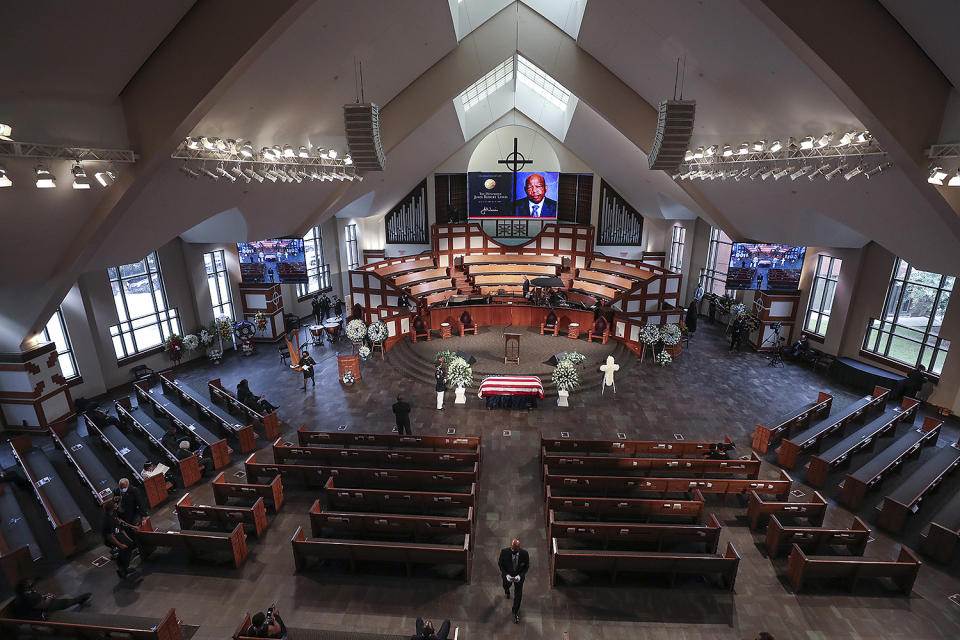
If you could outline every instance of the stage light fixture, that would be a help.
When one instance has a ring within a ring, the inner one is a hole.
[[[679,178],[681,176],[681,172],[679,171],[677,171],[672,174],[671,173],[671,178],[675,180]]]
[[[807,174],[813,167],[812,165],[805,165],[790,175],[791,180],[796,180],[801,177]]]
[[[886,162],[879,164],[873,168],[863,173],[864,177],[868,179],[877,174],[893,166],[891,162]]]
[[[800,148],[806,150],[813,149],[814,145],[814,140],[812,136],[807,136],[800,140]]]
[[[956,187],[960,186],[960,169],[958,169],[954,175],[949,180],[947,184],[951,187]],[[0,176],[0,186],[6,186],[2,184],[3,178]],[[2,169],[0,169],[0,173],[2,173]]]
[[[216,146],[215,139],[204,137],[200,138],[200,143],[203,148],[209,151],[215,150]]]
[[[689,161],[694,159],[694,153],[693,151],[688,149],[685,153],[684,156],[684,161]]]
[[[833,132],[827,132],[817,140],[817,146],[822,148],[828,146],[833,136]]]
[[[261,172],[261,175],[267,180],[273,183],[277,182],[277,176],[270,170]]]
[[[788,143],[786,147],[788,151],[795,151],[799,150],[797,143],[795,138],[791,136],[792,137],[788,137]]]
[[[845,163],[840,163],[835,168],[824,174],[825,180],[829,181],[841,172],[846,170],[848,165]]]
[[[330,149],[328,153],[329,158],[331,159],[335,159],[338,157],[338,153],[335,149]]]
[[[227,150],[228,146],[227,142],[221,139],[217,138],[213,140],[217,151],[223,152]]]
[[[254,154],[254,150],[252,146],[248,141],[239,147],[239,154],[245,158],[253,158]]]
[[[300,145],[298,154],[300,158],[308,158],[309,156],[309,151],[306,146],[301,146]]]
[[[694,159],[702,159],[704,156],[704,148],[703,146],[699,146],[694,152]]]
[[[7,141],[11,141],[12,131],[12,127],[6,124],[0,123],[0,140]]]
[[[219,181],[219,175],[210,170],[203,166],[200,170],[201,173],[209,178],[215,182]]]
[[[932,184],[939,185],[943,186],[943,180],[949,175],[941,168],[943,167],[935,166],[930,169],[929,176],[927,181]]]
[[[745,155],[749,154],[750,146],[748,142],[744,142],[738,147],[737,155]]]
[[[781,141],[779,140],[775,140],[770,146],[769,151],[773,153],[780,151],[783,147]]]
[[[766,144],[766,139],[760,139],[762,140],[755,141],[752,146],[752,152],[763,152],[765,148]]]
[[[186,164],[180,167],[180,171],[190,178],[197,179],[200,174]]]
[[[13,183],[8,176],[6,170],[4,166],[0,165],[0,188],[11,187]]]
[[[776,180],[786,176],[791,173],[795,170],[795,166],[786,167],[781,169],[777,171],[773,174],[773,178]]]
[[[848,181],[859,175],[863,172],[865,168],[863,164],[860,164],[844,174],[844,178]]]
[[[72,169],[72,173],[74,177],[73,185],[73,189],[83,190],[87,190],[91,188],[91,183],[79,161]]]
[[[830,166],[827,164],[822,164],[820,166],[807,176],[809,180],[813,181],[819,175],[829,170]]]
[[[763,171],[763,168],[759,168],[754,171],[754,172],[750,174],[749,179],[754,180],[760,176]]]
[[[722,151],[722,156],[725,157],[729,157],[731,156],[735,153],[730,145],[724,145]]]
[[[35,168],[36,180],[36,188],[54,188],[56,185],[56,180],[54,175],[43,165],[39,165]]]
[[[185,146],[189,149],[196,150],[200,148],[200,142],[196,138],[188,137],[185,140]]]
[[[288,158],[293,158],[297,156],[294,150],[291,145],[287,144],[288,145],[284,145],[282,156]]]
[[[869,131],[865,130],[856,135],[856,140],[857,144],[867,144],[872,140],[872,136]]]
[[[243,175],[243,171],[238,164],[230,169],[230,172],[237,176],[237,177],[241,177]]]
[[[771,168],[768,168],[763,171],[760,176],[762,180],[766,180],[772,176],[777,169],[775,167]]]
[[[852,131],[844,133],[844,134],[836,145],[837,147],[841,147],[846,146],[852,143],[855,139],[857,132]]]

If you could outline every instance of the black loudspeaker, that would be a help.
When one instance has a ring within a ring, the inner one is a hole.
[[[385,155],[382,148],[379,129],[379,109],[378,105],[371,103],[344,104],[345,130],[350,154],[354,165],[358,170],[367,171],[383,171],[385,166]]]
[[[673,171],[682,163],[693,132],[696,101],[666,100],[659,103],[658,111],[658,122],[656,134],[652,148],[648,158],[649,169]]]

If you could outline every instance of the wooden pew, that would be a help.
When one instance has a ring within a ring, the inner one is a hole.
[[[788,435],[794,430],[807,427],[814,420],[822,419],[829,415],[832,404],[833,396],[819,391],[817,400],[806,404],[799,408],[788,412],[772,420],[769,427],[756,423],[751,446],[762,454],[766,453],[770,445]]]
[[[434,451],[471,451],[480,454],[481,448],[481,437],[477,436],[404,435],[389,433],[362,433],[309,431],[304,424],[297,432],[299,444],[305,446],[339,446],[344,448],[361,447],[411,449],[428,449]]]
[[[581,473],[604,471],[619,474],[626,472],[648,473],[654,471],[664,471],[682,474],[691,474],[697,477],[731,475],[744,475],[750,478],[758,478],[761,464],[760,458],[753,451],[749,460],[732,459],[728,460],[684,458],[679,459],[663,458],[640,458],[601,456],[573,456],[561,454],[549,454],[542,450],[541,458],[545,464],[557,470],[569,470]]]
[[[184,489],[199,482],[201,478],[199,462],[195,454],[183,460],[178,459],[174,452],[170,451],[161,443],[166,430],[140,408],[133,409],[129,397],[123,397],[114,402],[118,419],[121,423],[141,434],[161,455],[167,462],[168,466],[179,469]]]
[[[346,560],[350,562],[351,570],[355,570],[357,561],[366,562],[397,562],[405,564],[409,577],[413,564],[452,564],[464,566],[466,582],[470,583],[471,571],[470,535],[465,533],[462,545],[374,541],[324,539],[306,539],[301,525],[296,531],[291,541],[292,545],[296,569],[300,571],[306,568],[309,559],[316,558],[323,560]]]
[[[466,517],[449,517],[418,515],[333,511],[324,509],[317,499],[310,510],[311,533],[314,538],[321,538],[324,529],[344,532],[350,535],[389,537],[399,536],[410,537],[417,542],[421,538],[434,538],[458,533],[474,535],[474,511],[472,507],[468,509]]]
[[[397,634],[375,633],[352,631],[337,631],[318,628],[315,624],[308,628],[301,628],[287,627],[288,638],[299,640],[303,639],[318,640],[409,640],[410,634]],[[231,640],[259,640],[255,637],[246,635],[252,623],[251,615],[247,612],[233,634]],[[458,640],[458,633],[459,627],[454,627],[450,640]]]
[[[589,267],[591,270],[615,274],[638,280],[646,280],[654,276],[652,271],[631,265],[614,263],[598,258],[591,259]]]
[[[922,540],[920,548],[922,552],[939,561],[945,563],[949,562],[960,535],[960,493],[957,493],[932,519],[927,530],[920,535]]]
[[[448,267],[439,267],[411,272],[398,276],[394,278],[394,285],[398,287],[406,287],[426,282],[437,279],[450,278]]]
[[[259,538],[268,526],[263,498],[258,498],[251,507],[244,506],[194,505],[188,492],[176,504],[175,510],[182,529],[191,529],[197,522],[208,522],[216,524],[224,531],[232,531],[237,524],[245,525]]]
[[[698,575],[719,574],[729,590],[733,591],[736,579],[740,558],[732,543],[728,543],[725,554],[683,554],[598,550],[568,550],[560,548],[556,538],[551,538],[551,586],[557,586],[557,570],[570,569],[585,571],[604,571],[610,573],[612,582],[616,582],[617,574],[625,572],[662,573],[670,575],[672,585],[677,574],[693,574]]]
[[[553,488],[548,486],[546,490],[546,508],[548,512],[552,510],[558,513],[577,513],[593,519],[612,518],[618,521],[647,521],[652,518],[685,519],[700,519],[704,510],[704,499],[701,491],[695,490],[690,493],[693,498],[605,498],[570,496],[555,496]]]
[[[358,510],[370,512],[397,512],[411,514],[426,514],[445,515],[451,511],[457,511],[466,513],[468,509],[477,507],[477,498],[476,485],[471,485],[469,493],[455,492],[387,490],[350,487],[336,484],[334,478],[329,478],[325,486],[328,507],[335,510]]]
[[[545,466],[544,473],[544,481],[546,486],[580,495],[588,495],[602,497],[625,497],[647,492],[674,493],[689,491],[696,489],[705,494],[719,494],[723,496],[725,504],[729,495],[745,495],[749,492],[754,491],[762,495],[773,495],[783,500],[788,499],[792,484],[792,479],[784,470],[778,470],[780,476],[777,480],[722,478],[669,478],[618,476],[591,476],[553,473]]]
[[[488,275],[478,275],[473,277],[473,284],[478,287],[485,288],[489,287],[498,288],[515,287],[520,286],[522,291],[522,286],[524,274],[490,274]]]
[[[432,489],[467,488],[479,479],[479,464],[475,463],[471,471],[448,471],[351,467],[266,463],[257,462],[255,453],[249,456],[245,462],[245,469],[248,480],[253,481],[264,478],[271,479],[279,473],[285,482],[291,480],[310,486],[323,486],[328,478],[333,477],[352,486],[359,486],[375,488],[407,488],[428,487]]]
[[[810,525],[818,527],[823,523],[828,503],[819,492],[815,491],[812,500],[808,502],[792,502],[788,500],[778,501],[765,501],[755,492],[750,492],[748,503],[747,515],[750,529],[755,529],[759,527],[761,517],[768,515],[790,516],[794,518],[802,517],[807,519]]]
[[[872,395],[860,399],[845,408],[837,415],[818,422],[803,431],[784,439],[778,449],[778,465],[788,469],[793,469],[796,465],[799,454],[805,451],[818,450],[822,441],[831,435],[842,432],[847,424],[862,417],[869,410],[878,408],[884,410],[889,394],[889,389],[876,386]]]
[[[476,265],[468,265],[468,272],[469,276],[485,275],[490,274],[519,274],[526,275],[531,279],[538,277],[542,277],[557,276],[558,270],[558,266],[552,265],[531,265],[509,264],[490,264],[482,265],[478,264]]]
[[[564,521],[557,521],[555,511],[551,509],[548,514],[548,539],[573,539],[601,543],[606,550],[611,542],[618,544],[655,544],[658,552],[663,550],[663,543],[704,543],[704,553],[716,553],[722,527],[715,515],[710,514],[708,524],[686,524]]]
[[[0,566],[10,587],[14,587],[20,579],[34,577],[36,573],[36,563],[43,559],[42,551],[32,531],[13,490],[5,483],[0,483],[0,543]]]
[[[617,296],[620,292],[619,290],[605,285],[597,284],[583,280],[574,279],[569,288],[573,290],[588,294],[592,296],[602,298],[606,300],[611,300]]]
[[[767,529],[765,541],[770,557],[776,557],[782,549],[790,549],[794,543],[801,547],[805,552],[813,554],[820,548],[826,546],[845,546],[851,555],[862,556],[869,541],[871,532],[868,526],[859,517],[855,517],[850,529],[834,529],[815,527],[784,526],[775,514],[771,514]]]
[[[193,407],[200,413],[218,425],[223,433],[236,437],[239,442],[242,453],[248,453],[256,448],[256,436],[252,424],[239,424],[234,417],[216,404],[210,398],[206,397],[198,390],[181,380],[175,380],[170,373],[161,373],[160,378],[161,385],[165,393],[172,393],[183,402]]]
[[[851,510],[858,510],[869,489],[873,488],[880,484],[887,474],[899,468],[904,461],[911,457],[919,455],[922,447],[926,445],[935,445],[939,437],[942,422],[926,416],[920,428],[909,431],[886,448],[874,456],[874,458],[854,472],[847,475],[843,482],[839,502]]]
[[[807,468],[807,480],[809,484],[821,488],[825,486],[829,472],[849,459],[849,456],[858,451],[872,449],[877,439],[885,435],[893,434],[900,421],[912,423],[920,402],[911,398],[904,398],[901,408],[886,411],[882,414],[826,451],[811,458]]]
[[[79,507],[70,495],[63,481],[56,473],[52,465],[42,450],[33,446],[29,436],[19,435],[9,440],[13,455],[32,488],[46,515],[48,521],[53,528],[61,549],[65,556],[71,556],[82,543],[86,533],[93,530],[83,516]]]
[[[143,477],[143,465],[147,458],[115,424],[98,425],[96,421],[91,418],[87,412],[83,416],[90,436],[98,438],[107,450],[113,454],[127,470],[129,478],[143,486],[149,506],[153,508],[169,498],[169,491],[172,487],[160,473]]]
[[[910,514],[918,510],[924,497],[935,490],[943,480],[960,466],[960,443],[956,443],[940,448],[933,457],[928,460],[908,477],[892,492],[884,497],[882,504],[877,507],[877,523],[880,528],[895,533],[901,533]]]
[[[562,266],[562,256],[557,256],[528,254],[524,255],[492,254],[472,254],[463,257],[463,265],[466,267],[483,264],[536,264],[545,265]]]
[[[417,259],[374,268],[372,272],[382,277],[392,277],[413,271],[434,268],[434,263],[432,256],[427,256]]]
[[[896,561],[885,561],[859,558],[839,557],[808,557],[797,544],[793,544],[788,561],[787,574],[795,592],[801,591],[808,579],[827,578],[845,578],[850,580],[851,592],[859,578],[891,578],[900,588],[905,596],[910,594],[922,563],[907,547],[902,546]]]
[[[167,417],[181,433],[188,434],[196,438],[208,446],[213,462],[214,470],[219,469],[229,464],[230,460],[229,456],[230,450],[225,439],[216,437],[213,433],[198,423],[197,420],[171,401],[165,398],[158,388],[150,388],[146,381],[135,383],[135,391],[141,404],[145,403],[152,406],[158,413]]]
[[[60,637],[81,640],[96,639],[111,640],[182,640],[181,626],[173,608],[160,618],[141,617],[93,612],[55,612],[50,620],[27,620],[17,618],[12,609],[14,598],[9,598],[0,605],[0,635],[6,638],[35,637],[45,638]]]
[[[212,482],[214,498],[217,505],[225,505],[228,499],[237,497],[255,501],[257,497],[264,499],[267,505],[273,509],[274,513],[278,512],[284,501],[283,488],[281,478],[278,474],[267,484],[251,484],[227,482],[225,475],[222,471]]]
[[[70,429],[69,423],[65,422],[54,423],[50,428],[50,434],[56,446],[63,451],[65,458],[73,467],[82,482],[89,490],[97,504],[101,506],[115,497],[114,489],[117,485],[118,478],[114,478],[96,455],[86,439],[79,435],[76,429]]]
[[[481,295],[486,296],[495,296],[500,295],[518,297],[522,296],[522,286],[498,285],[487,285],[477,287]]]
[[[449,299],[458,293],[458,289],[450,289],[450,290],[429,294],[424,298],[425,304],[429,306],[447,301]]]
[[[709,452],[716,442],[674,441],[595,440],[562,438],[545,438],[541,431],[540,438],[541,452],[554,453],[571,453],[581,455],[610,455],[622,457],[645,457],[653,455],[661,455],[676,458],[691,456],[700,457]],[[723,444],[733,444],[730,438],[727,434],[723,439]]]
[[[184,548],[191,557],[203,557],[209,553],[216,553],[231,557],[234,567],[238,568],[243,562],[247,554],[246,535],[241,524],[236,524],[231,533],[181,530],[177,531],[155,531],[148,516],[133,533],[136,545],[145,561],[156,548]]]
[[[629,290],[636,284],[635,280],[603,272],[581,268],[577,269],[576,276],[578,280],[585,281],[608,286],[620,290]]]
[[[470,468],[479,461],[479,453],[467,451],[435,451],[408,449],[404,450],[384,449],[349,449],[330,447],[300,446],[288,446],[277,440],[273,445],[273,457],[279,464],[291,460],[309,460],[321,465],[332,466],[348,466],[379,467],[400,466],[408,468],[443,470],[461,468]]]
[[[245,416],[250,420],[262,426],[266,438],[272,442],[279,434],[279,419],[277,413],[263,414],[256,409],[248,406],[239,401],[235,396],[231,394],[222,386],[220,378],[208,381],[208,392],[211,400],[219,401],[230,408]]]
[[[412,296],[421,296],[439,292],[450,289],[455,289],[454,284],[452,279],[449,278],[441,280],[434,280],[426,283],[415,285],[407,289]]]

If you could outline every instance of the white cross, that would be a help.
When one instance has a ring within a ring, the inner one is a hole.
[[[613,356],[608,356],[606,360],[606,364],[600,366],[599,368],[604,374],[603,384],[601,390],[601,394],[606,387],[607,386],[612,386],[615,394],[616,392],[614,377],[615,372],[619,370],[620,365],[616,364],[615,363]]]

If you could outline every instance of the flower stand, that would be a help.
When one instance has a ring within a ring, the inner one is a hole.
[[[218,365],[220,364],[223,353],[220,349],[214,348],[207,351],[207,356],[211,363]]]
[[[374,343],[372,346],[372,354],[379,352],[381,356],[381,360],[385,360],[385,352],[383,343]]]
[[[455,388],[455,404],[466,404],[465,388],[461,386]]]
[[[569,391],[561,389],[562,390],[558,390],[558,395],[557,406],[561,406],[565,407],[569,406],[568,397],[569,399]]]

